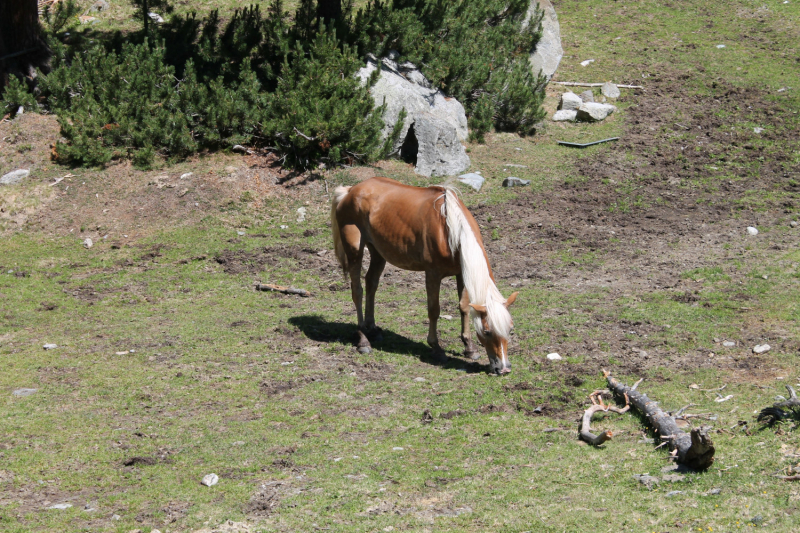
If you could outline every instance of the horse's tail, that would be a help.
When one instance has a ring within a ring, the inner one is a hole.
[[[340,186],[335,189],[331,207],[331,226],[335,253],[340,265],[343,270],[343,274],[346,275],[348,270],[348,263],[346,254],[342,242],[340,229],[337,217],[337,209],[342,200],[346,197],[350,190],[350,186]]]

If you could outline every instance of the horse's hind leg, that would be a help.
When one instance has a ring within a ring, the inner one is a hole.
[[[376,291],[379,285],[381,275],[386,265],[386,261],[371,244],[367,244],[370,254],[370,265],[365,277],[366,293],[365,314],[363,326],[366,334],[375,329],[374,308]],[[379,333],[374,340],[380,340]]]
[[[362,310],[363,290],[361,282],[361,269],[364,245],[361,241],[361,232],[353,225],[349,225],[341,228],[342,243],[347,257],[348,273],[351,283],[351,292],[352,298],[357,314],[359,340],[357,346],[359,352],[364,353],[371,353],[371,346],[364,332],[364,316]]]
[[[464,345],[465,349],[464,355],[472,360],[476,360],[480,358],[480,354],[477,349],[471,338],[470,330],[469,307],[469,295],[465,289],[462,276],[460,274],[456,276],[457,288],[459,299],[459,308],[461,316],[461,339]]]
[[[426,274],[426,282],[427,300],[429,324],[429,331],[427,341],[432,348],[434,357],[441,360],[446,360],[447,356],[439,344],[437,327],[440,310],[440,303],[439,299],[441,280],[441,276],[433,272],[428,271]]]

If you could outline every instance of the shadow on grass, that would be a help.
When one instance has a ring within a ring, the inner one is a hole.
[[[425,343],[414,341],[386,329],[381,329],[382,340],[372,342],[373,348],[386,352],[401,355],[411,355],[428,364],[445,368],[452,368],[462,370],[470,373],[489,372],[489,365],[464,361],[457,352],[447,351],[447,360],[440,360],[433,357],[431,348]],[[329,321],[318,315],[304,315],[289,318],[288,322],[302,331],[305,336],[311,340],[324,343],[337,342],[355,344],[358,338],[357,325],[353,323],[345,323]]]

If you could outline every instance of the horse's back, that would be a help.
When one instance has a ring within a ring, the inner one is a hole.
[[[340,226],[355,225],[362,234],[362,240],[370,244],[388,261],[398,267],[411,270],[428,270],[433,263],[445,263],[450,266],[455,264],[447,243],[447,232],[445,220],[440,211],[445,189],[438,187],[423,188],[406,185],[384,177],[374,177],[352,186],[337,208],[337,217]]]

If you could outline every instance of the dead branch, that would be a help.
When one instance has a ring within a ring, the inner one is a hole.
[[[602,87],[605,83],[593,83],[573,82],[569,82],[551,81],[551,83],[567,86],[593,87]],[[626,85],[616,84],[617,88],[638,89],[644,89],[644,86],[634,85]]]
[[[622,414],[628,411],[630,407],[627,396],[625,396],[626,404],[624,408],[619,408],[612,405],[604,405],[602,399],[602,394],[609,391],[596,391],[589,395],[592,405],[585,412],[582,419],[581,428],[579,432],[579,438],[594,446],[598,446],[611,439],[613,435],[611,431],[606,431],[598,435],[594,435],[591,431],[590,424],[593,414],[597,412],[613,412]]]
[[[789,399],[784,401],[775,403],[772,407],[764,408],[757,417],[757,421],[766,421],[767,424],[772,425],[778,421],[796,416],[800,416],[800,400],[792,386],[787,384],[786,387],[790,395]],[[783,410],[788,407],[789,411]]]
[[[774,476],[785,481],[796,481],[800,480],[800,474],[799,474],[788,476],[780,475]]]
[[[304,297],[310,297],[311,293],[303,289],[287,287],[284,287],[272,284],[263,284],[259,282],[256,282],[255,285],[256,290],[270,292],[278,292],[286,294],[298,295]]]
[[[715,450],[713,443],[707,433],[708,428],[693,429],[689,435],[679,429],[674,418],[665,413],[657,404],[646,395],[623,384],[611,376],[609,372],[603,371],[610,389],[619,396],[627,396],[634,407],[645,415],[656,433],[669,444],[671,455],[677,462],[698,470],[704,470],[711,466]]]

